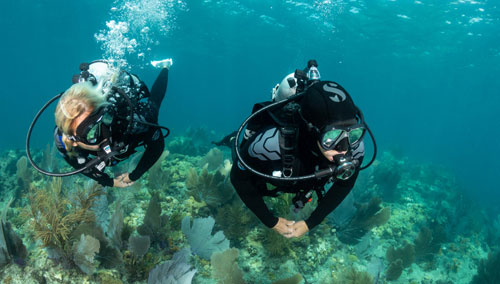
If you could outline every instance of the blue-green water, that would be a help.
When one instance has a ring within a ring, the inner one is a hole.
[[[492,1],[174,1],[164,11],[169,14],[149,18],[146,14],[119,11],[111,12],[111,7],[122,7],[127,1],[38,1],[9,1],[3,4],[0,20],[2,32],[2,82],[1,109],[2,121],[6,121],[0,147],[22,147],[26,129],[38,108],[49,98],[70,86],[71,75],[77,72],[79,63],[103,57],[102,42],[96,42],[95,34],[107,29],[106,21],[145,18],[144,26],[150,27],[150,41],[159,43],[139,47],[137,51],[125,57],[131,68],[151,85],[156,72],[146,65],[149,59],[173,57],[175,62],[166,102],[162,110],[161,121],[179,132],[188,125],[203,124],[222,133],[234,129],[245,116],[254,102],[269,99],[271,89],[284,75],[304,66],[310,57],[318,60],[323,78],[334,80],[344,85],[364,111],[382,149],[394,147],[423,161],[446,164],[454,168],[476,195],[489,195],[498,192],[497,180],[499,151],[498,120],[500,82],[497,78],[500,58],[499,7]],[[145,52],[145,61],[137,61],[137,54]],[[137,42],[146,44],[135,31]],[[161,1],[142,1],[154,4]]]
[[[363,112],[377,139],[380,152],[394,151],[416,163],[444,165],[458,177],[458,185],[467,197],[494,211],[499,209],[500,193],[498,178],[500,171],[500,120],[497,116],[500,110],[500,5],[495,1],[460,0],[456,1],[292,1],[208,1],[181,0],[175,1],[97,1],[31,1],[3,1],[0,16],[2,66],[0,70],[0,116],[3,126],[0,149],[23,148],[27,128],[38,109],[50,98],[70,86],[72,75],[77,73],[80,62],[112,56],[125,60],[129,68],[151,86],[157,71],[148,65],[148,61],[171,57],[175,62],[171,70],[167,95],[161,110],[160,122],[170,127],[173,135],[182,134],[187,127],[204,125],[221,136],[235,129],[248,115],[254,102],[269,100],[271,88],[287,74],[304,67],[308,59],[316,58],[323,78],[339,82],[347,89]],[[53,117],[48,114],[42,118],[34,144],[40,147],[50,143]],[[106,24],[113,20],[126,22],[130,28],[121,40],[114,41]],[[106,43],[116,44],[135,39],[138,44],[119,56]],[[98,40],[100,32],[105,37]]]

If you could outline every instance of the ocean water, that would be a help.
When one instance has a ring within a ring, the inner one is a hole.
[[[0,17],[2,66],[1,73],[0,118],[4,122],[0,150],[24,149],[27,130],[34,116],[46,101],[70,86],[72,75],[78,73],[79,63],[101,58],[117,60],[151,86],[157,73],[148,61],[172,57],[174,62],[171,69],[167,94],[160,113],[160,123],[171,128],[173,137],[185,135],[187,127],[205,127],[217,138],[236,129],[249,113],[254,103],[270,99],[272,88],[287,74],[304,67],[309,59],[316,59],[323,79],[335,81],[343,85],[361,109],[377,140],[380,164],[391,163],[390,172],[398,172],[402,177],[398,190],[420,188],[423,206],[441,194],[424,191],[428,189],[456,192],[490,220],[499,220],[500,184],[497,177],[500,172],[500,121],[497,117],[500,110],[500,3],[484,0],[428,1],[377,0],[309,1],[287,0],[255,1],[192,0],[40,1],[19,0],[3,2]],[[432,282],[431,271],[444,271],[446,266],[436,261],[433,270],[425,270],[422,264],[414,264],[413,273],[404,270],[401,283],[436,283],[447,279],[444,272]],[[49,111],[42,116],[32,139],[33,147],[44,148],[51,140],[53,117]],[[479,231],[474,239],[481,241],[482,259],[496,247],[486,244],[484,231]],[[393,201],[393,219],[405,203],[403,198]],[[481,221],[481,230],[494,231],[495,222]],[[426,186],[444,177],[449,182],[447,187]],[[474,271],[481,261],[475,258],[466,271]],[[447,280],[454,284],[460,277],[453,270]],[[459,207],[455,199],[446,200],[450,208]],[[469,258],[468,252],[456,253],[455,258]],[[359,186],[373,186],[373,181],[359,181]],[[424,175],[407,176],[418,170],[428,172]],[[432,219],[439,219],[439,211],[433,211]],[[261,266],[272,260],[263,257]],[[314,280],[321,277],[302,273]],[[460,232],[464,237],[471,232]],[[403,242],[392,242],[398,247]],[[410,194],[404,198],[416,198]]]

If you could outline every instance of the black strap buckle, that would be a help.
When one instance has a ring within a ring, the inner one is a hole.
[[[282,173],[283,177],[287,177],[287,178],[292,176],[293,172],[293,168],[292,167],[286,168],[284,166],[283,171]]]

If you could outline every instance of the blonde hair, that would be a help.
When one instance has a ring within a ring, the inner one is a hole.
[[[81,82],[73,85],[62,95],[57,105],[55,112],[55,122],[58,128],[66,135],[72,135],[75,130],[70,128],[77,117],[86,112],[91,112],[103,106],[107,105],[106,96],[96,88],[92,86],[89,82]],[[63,141],[68,151],[72,150],[71,142],[65,139]]]

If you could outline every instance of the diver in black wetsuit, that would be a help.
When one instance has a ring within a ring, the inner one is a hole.
[[[89,64],[83,64],[79,67],[83,72],[73,77],[74,85],[61,96],[55,111],[56,125],[54,137],[57,148],[67,162],[76,169],[82,168],[96,157],[104,157],[100,163],[81,172],[104,186],[125,187],[131,185],[145,173],[160,157],[164,148],[164,137],[157,124],[159,110],[167,88],[169,67],[173,64],[171,59],[151,62],[154,67],[161,68],[160,73],[154,83],[150,93],[146,85],[136,76],[113,66],[106,61],[95,61]],[[132,155],[138,146],[144,146],[145,150],[136,168],[132,171],[113,178],[104,172],[105,166],[113,166]]]
[[[341,203],[353,187],[357,178],[364,155],[363,137],[367,128],[362,114],[354,104],[349,94],[338,84],[333,82],[314,80],[310,86],[294,100],[298,109],[293,124],[298,127],[293,131],[274,120],[268,121],[267,125],[261,122],[248,123],[241,146],[235,145],[239,150],[240,157],[235,158],[231,172],[231,182],[244,203],[266,226],[273,229],[287,238],[301,236],[316,226]],[[318,205],[307,220],[291,221],[273,214],[263,200],[263,196],[275,196],[279,192],[296,193],[294,200],[296,209],[302,208],[311,198],[313,191],[318,195]],[[227,144],[231,139],[227,136],[219,143]],[[333,182],[329,189],[325,191],[325,185],[329,182]],[[274,186],[274,190],[267,189],[269,184]],[[311,178],[301,178],[314,173]],[[288,79],[292,87],[296,84]],[[284,79],[281,85],[287,83]],[[291,144],[289,139],[294,139]]]

